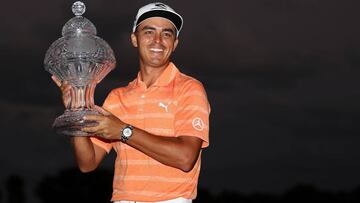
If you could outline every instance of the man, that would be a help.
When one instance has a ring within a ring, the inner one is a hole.
[[[163,203],[190,202],[196,197],[198,180],[200,169],[201,149],[208,146],[209,118],[210,109],[205,91],[201,83],[193,78],[182,74],[170,60],[170,56],[175,50],[179,41],[178,36],[183,24],[183,18],[168,6],[162,3],[151,3],[139,9],[135,20],[131,37],[132,45],[138,49],[140,68],[137,78],[126,87],[117,88],[111,91],[100,110],[105,115],[90,115],[83,119],[97,121],[98,125],[90,127],[83,127],[83,131],[93,133],[93,137],[79,137],[75,136],[71,138],[77,163],[82,172],[88,172],[96,169],[106,154],[113,148],[117,153],[114,176],[112,201],[117,203],[132,202],[159,202]],[[61,87],[65,104],[70,100],[68,86],[64,83]]]

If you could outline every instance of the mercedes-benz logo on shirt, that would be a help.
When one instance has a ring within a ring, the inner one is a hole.
[[[199,131],[202,131],[204,128],[204,123],[202,119],[197,117],[198,118],[194,118],[192,122],[192,124],[193,128]]]

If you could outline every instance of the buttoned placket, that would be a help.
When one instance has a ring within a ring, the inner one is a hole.
[[[140,96],[140,102],[138,110],[139,113],[143,113],[144,111],[145,102],[146,96],[145,92],[142,92]]]
[[[140,85],[139,92],[140,90],[139,95],[140,95],[139,99],[139,102],[138,113],[141,114],[144,112],[144,107],[146,102],[145,98],[146,100],[146,96],[147,88],[144,82],[141,82]]]

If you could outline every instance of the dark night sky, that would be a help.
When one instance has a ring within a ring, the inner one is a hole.
[[[173,58],[178,67],[184,72],[197,78],[204,83],[212,107],[210,145],[203,153],[203,165],[200,185],[215,192],[227,189],[245,193],[260,192],[280,193],[297,183],[309,183],[323,189],[336,190],[349,190],[360,184],[360,128],[358,124],[360,117],[360,79],[359,0],[273,0],[175,1],[164,1],[184,16],[184,27],[180,35],[180,44]],[[70,9],[73,0],[39,1],[9,1],[0,8],[1,91],[0,106],[1,113],[0,127],[2,131],[0,147],[0,190],[4,190],[3,184],[8,174],[18,174],[24,177],[29,190],[45,175],[56,174],[60,170],[74,166],[74,161],[68,139],[54,134],[50,125],[63,110],[59,91],[43,67],[44,54],[51,43],[61,36],[61,28],[72,16]],[[127,84],[136,74],[138,66],[136,51],[130,44],[129,40],[133,19],[138,8],[150,1],[102,1],[86,0],[87,11],[84,15],[96,25],[99,36],[110,44],[117,56],[117,67],[96,87],[96,104],[101,104],[109,91],[116,86]],[[104,167],[111,167],[112,156],[104,162]]]

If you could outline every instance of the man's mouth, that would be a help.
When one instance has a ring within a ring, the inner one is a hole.
[[[163,52],[163,49],[157,48],[150,48],[150,51],[155,52]]]

